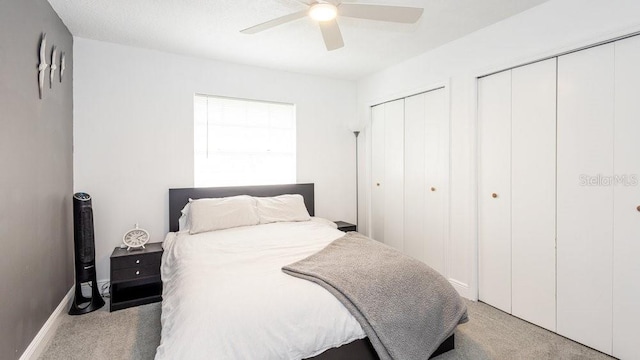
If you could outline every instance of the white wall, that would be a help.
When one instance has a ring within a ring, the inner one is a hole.
[[[423,90],[431,84],[451,81],[451,144],[452,148],[451,179],[451,224],[447,275],[463,295],[473,299],[477,297],[476,169],[476,77],[538,59],[640,30],[640,0],[552,0],[546,3],[419,56],[362,79],[358,83],[358,116],[361,123],[369,123],[369,109],[371,105]],[[362,229],[366,229],[368,216],[365,191],[361,191],[360,223]],[[361,189],[369,189],[369,181],[365,175],[360,183]],[[365,131],[360,151],[365,151],[369,140]],[[361,171],[365,171],[364,160],[360,165]]]
[[[93,198],[98,279],[109,278],[109,257],[114,247],[119,245],[123,234],[137,222],[151,233],[151,242],[161,242],[168,230],[168,188],[193,186],[193,95],[197,93],[292,103],[297,105],[297,181],[316,183],[316,215],[335,220],[355,221],[355,139],[347,124],[353,123],[357,112],[356,83],[199,59],[85,39],[75,37],[74,108],[74,191],[87,191]]]

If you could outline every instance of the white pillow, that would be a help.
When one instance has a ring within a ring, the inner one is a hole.
[[[259,219],[256,210],[256,200],[249,196],[244,195],[222,198],[210,198],[191,200],[189,212],[190,227],[189,232],[192,234],[243,226],[255,225],[259,223]]]
[[[189,202],[185,205],[181,211],[181,215],[179,219],[179,231],[188,231],[190,228],[190,221],[189,217],[190,203],[193,199],[189,199]]]
[[[298,194],[287,194],[274,197],[256,197],[257,213],[261,224],[276,222],[301,221],[309,221],[311,218],[305,206],[303,197]]]

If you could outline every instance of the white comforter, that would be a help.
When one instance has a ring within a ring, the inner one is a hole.
[[[162,337],[155,359],[300,359],[316,355],[328,349],[366,337],[358,322],[334,296],[316,284],[284,274],[281,270],[282,266],[298,261],[320,250],[344,234],[320,219],[311,221],[292,223],[275,223],[237,228],[192,235],[185,233],[169,233],[165,239],[162,266],[163,293],[162,312]]]

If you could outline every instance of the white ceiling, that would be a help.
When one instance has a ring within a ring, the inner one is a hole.
[[[343,48],[329,52],[325,48],[319,28],[311,19],[305,18],[253,35],[240,34],[240,30],[277,17],[305,9],[305,5],[296,0],[48,0],[74,36],[224,61],[344,79],[356,79],[412,57],[535,6],[548,0],[387,0],[345,1],[354,3],[396,5],[423,7],[425,12],[417,24],[406,25],[350,18],[337,18],[346,44]]]

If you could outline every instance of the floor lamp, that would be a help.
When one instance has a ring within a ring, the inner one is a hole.
[[[356,231],[358,231],[359,215],[359,186],[358,175],[359,171],[358,152],[358,138],[360,131],[353,131],[356,141]]]

